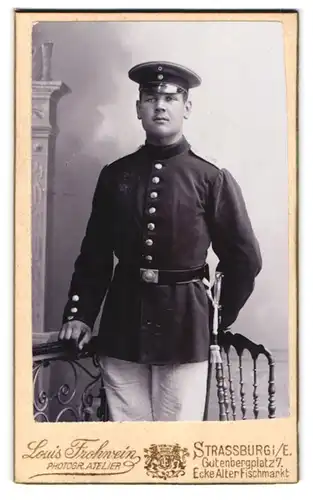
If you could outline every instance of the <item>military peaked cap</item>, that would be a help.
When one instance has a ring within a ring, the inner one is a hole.
[[[130,69],[128,75],[131,80],[139,84],[139,90],[153,90],[160,93],[173,93],[186,92],[191,88],[199,86],[201,83],[201,78],[193,71],[181,65],[164,61],[152,61],[139,64]]]

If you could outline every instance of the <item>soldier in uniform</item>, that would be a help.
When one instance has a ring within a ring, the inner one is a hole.
[[[240,187],[228,170],[218,168],[194,152],[183,134],[183,121],[189,118],[192,106],[188,90],[201,84],[201,78],[188,68],[168,62],[156,61],[136,65],[129,72],[130,79],[139,85],[137,115],[146,133],[146,142],[139,150],[104,167],[101,172],[95,190],[90,217],[73,274],[59,339],[76,339],[79,350],[91,340],[93,326],[105,297],[97,341],[111,421],[203,420],[210,339],[211,309],[202,278],[209,275],[206,261],[207,251],[211,244],[219,260],[218,269],[224,275],[221,299],[221,329],[230,326],[253,291],[255,279],[261,268],[260,250],[249,219]],[[114,267],[114,254],[118,263]]]

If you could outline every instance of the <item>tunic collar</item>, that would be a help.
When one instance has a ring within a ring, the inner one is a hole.
[[[191,147],[184,136],[177,142],[173,144],[166,146],[158,146],[150,144],[146,141],[143,149],[149,156],[155,160],[162,160],[171,158],[184,152]]]

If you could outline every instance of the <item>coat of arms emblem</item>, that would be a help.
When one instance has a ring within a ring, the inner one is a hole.
[[[165,479],[163,480],[174,478],[185,475],[186,459],[189,454],[187,448],[182,448],[179,444],[175,443],[174,445],[170,445],[160,444],[161,445],[152,444],[149,448],[145,448],[144,451],[145,465],[146,473],[154,478]]]

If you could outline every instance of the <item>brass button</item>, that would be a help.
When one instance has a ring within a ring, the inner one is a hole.
[[[157,177],[153,177],[152,180],[152,181],[154,184],[158,184],[160,182],[160,178],[156,176]]]
[[[77,295],[73,295],[72,298],[73,301],[75,302],[79,301],[79,296]]]
[[[154,214],[156,212],[156,208],[154,207],[150,207],[148,211],[150,215],[151,214]]]
[[[162,164],[158,163],[154,165],[157,170],[161,170],[163,168]]]
[[[147,228],[148,226],[148,229],[152,231],[153,230],[155,229],[155,224],[153,223],[148,223]]]
[[[154,191],[153,190],[150,194],[150,198],[155,199],[158,197],[158,193]]]
[[[152,246],[153,244],[153,240],[151,239],[147,239],[145,242],[146,245],[148,246]]]
[[[150,255],[145,256],[145,259],[148,261],[152,261],[153,259],[154,258]]]
[[[78,309],[75,307],[73,307],[73,309],[72,307],[70,311],[73,313],[77,313]]]

